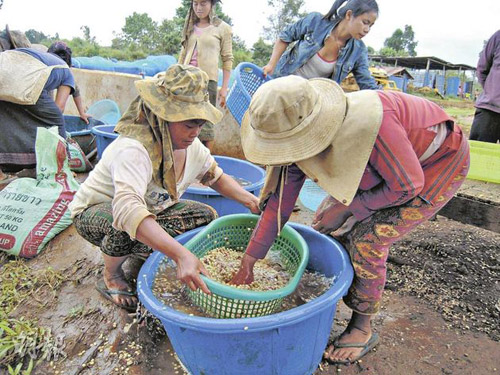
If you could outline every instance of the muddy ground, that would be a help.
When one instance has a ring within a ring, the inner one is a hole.
[[[374,321],[374,327],[381,337],[380,345],[355,365],[338,367],[322,362],[315,374],[411,375],[415,374],[434,375],[489,375],[500,374],[500,234],[457,222],[438,216],[436,221],[427,222],[392,248],[388,264],[388,281],[381,312]],[[134,323],[135,314],[128,314],[101,298],[93,286],[101,278],[102,264],[99,250],[82,239],[72,226],[58,235],[37,258],[26,262],[33,278],[50,267],[59,275],[59,282],[32,290],[30,297],[11,313],[11,318],[37,319],[40,326],[49,327],[58,344],[53,353],[60,355],[50,361],[39,360],[31,374],[106,375],[110,374],[167,375],[185,374],[175,355],[162,327],[151,319],[139,326]],[[460,192],[498,203],[500,199],[500,185],[468,181]],[[331,334],[332,339],[342,332],[351,313],[340,301]],[[293,221],[310,224],[313,213],[301,205],[301,210],[293,215]],[[0,271],[14,260],[0,253]],[[136,260],[127,264],[130,269],[140,267],[140,262]],[[29,280],[23,280],[23,289],[30,289]],[[8,371],[0,366],[0,375],[7,375]],[[461,121],[470,124],[472,117]]]
[[[408,374],[500,374],[500,234],[491,232],[438,217],[437,221],[428,222],[393,248],[389,265],[388,289],[385,295],[383,308],[375,321],[375,329],[382,336],[379,346],[359,363],[348,367],[335,367],[323,362],[315,374]],[[152,321],[139,327],[133,323],[134,317],[103,300],[93,288],[102,270],[99,250],[81,239],[72,225],[52,241],[41,255],[30,261],[29,265],[34,272],[50,267],[64,275],[64,280],[55,291],[49,289],[39,291],[34,299],[26,301],[10,315],[15,317],[38,318],[40,326],[51,327],[52,333],[60,339],[61,351],[66,355],[51,362],[41,361],[31,374],[104,374],[133,374],[137,375],[184,374],[161,327]],[[332,333],[332,338],[341,332],[349,316],[349,310],[340,301]],[[294,217],[294,221],[309,223],[313,213],[303,208]],[[0,374],[7,374],[7,370],[0,370]],[[9,260],[2,256],[3,264]]]

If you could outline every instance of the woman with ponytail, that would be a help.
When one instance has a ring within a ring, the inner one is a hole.
[[[376,0],[336,0],[328,13],[324,16],[317,12],[312,13],[286,28],[281,33],[274,46],[273,52],[269,62],[263,69],[265,75],[273,73],[277,77],[295,74],[307,79],[320,77],[329,78],[339,83],[352,71],[360,89],[377,89],[378,87],[368,68],[368,54],[365,46],[361,39],[368,34],[378,16],[378,6]],[[286,50],[290,43],[294,43],[291,49]]]

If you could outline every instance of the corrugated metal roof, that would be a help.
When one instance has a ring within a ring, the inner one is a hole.
[[[454,64],[433,56],[421,57],[390,57],[378,55],[369,55],[370,60],[376,62],[381,62],[402,67],[414,69],[427,69],[428,60],[430,64],[429,69],[432,70],[442,70],[443,66],[448,70],[476,70],[476,68],[469,65],[463,64]]]
[[[383,69],[386,71],[389,76],[398,75],[405,76],[410,79],[411,79],[415,78],[403,67],[402,67],[382,66],[379,67]]]

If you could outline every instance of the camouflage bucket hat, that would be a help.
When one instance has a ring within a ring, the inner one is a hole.
[[[141,97],[154,114],[167,121],[172,121],[176,122],[197,119],[201,119],[214,124],[218,123],[222,118],[222,113],[209,102],[208,89],[208,75],[197,67],[175,64],[167,69],[165,73],[161,73],[152,79],[147,79],[136,81],[135,85]]]

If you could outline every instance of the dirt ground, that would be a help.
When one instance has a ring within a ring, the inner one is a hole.
[[[428,222],[393,249],[389,265],[388,289],[384,298],[383,309],[376,319],[374,326],[381,336],[381,342],[373,353],[368,354],[361,362],[347,367],[335,367],[323,362],[315,374],[409,374],[474,374],[481,375],[500,373],[500,234],[491,232],[438,217],[437,221]],[[100,297],[94,288],[102,270],[99,250],[80,238],[72,225],[52,241],[41,255],[28,262],[33,271],[50,267],[64,275],[65,279],[56,292],[41,291],[35,300],[27,301],[10,315],[15,317],[38,318],[40,326],[51,328],[54,335],[60,339],[62,351],[67,355],[51,362],[41,361],[31,374],[100,374],[132,374],[137,375],[184,374],[161,327],[152,321],[145,325],[133,324],[134,316],[116,308]],[[341,332],[349,317],[349,310],[340,301],[332,332],[332,338]],[[312,212],[303,207],[295,216],[294,221],[308,223],[312,217]],[[129,264],[132,269],[141,264]],[[0,370],[0,374],[7,374],[6,370]]]
[[[381,312],[374,321],[374,329],[380,334],[381,340],[375,350],[357,363],[350,366],[333,366],[323,361],[314,375],[353,374],[376,375],[422,374],[427,375],[492,375],[500,373],[500,234],[457,222],[438,216],[437,220],[426,223],[392,248],[388,264],[388,281]],[[12,318],[37,319],[39,326],[49,328],[59,344],[58,357],[38,362],[31,374],[105,375],[112,374],[153,375],[170,375],[185,374],[161,326],[151,319],[137,326],[134,314],[129,314],[102,299],[93,286],[101,278],[102,264],[99,249],[83,240],[76,232],[73,225],[55,238],[37,258],[26,262],[34,276],[50,267],[61,276],[58,285],[33,291],[32,296],[10,314]],[[500,201],[500,186],[468,181],[462,191],[490,201]],[[340,301],[331,334],[332,339],[342,332],[350,316],[348,308]],[[313,213],[302,206],[300,211],[294,214],[292,221],[310,224]],[[14,260],[0,253],[0,270]],[[140,267],[139,261],[128,262],[129,270]],[[8,371],[0,366],[0,375],[7,375]]]

